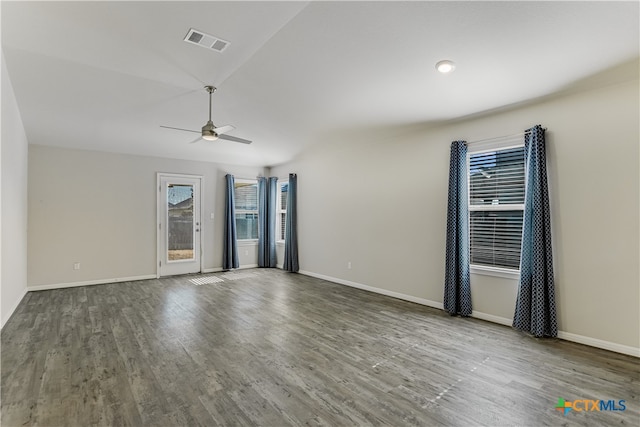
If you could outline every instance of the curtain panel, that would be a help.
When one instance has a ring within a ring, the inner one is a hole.
[[[276,215],[277,193],[277,178],[273,177],[267,178],[261,176],[258,180],[258,200],[259,204],[258,211],[258,267],[276,267]]]
[[[228,270],[239,267],[239,262],[237,246],[237,238],[235,216],[235,183],[234,176],[230,174],[226,174],[225,207],[225,224],[224,231],[223,254],[223,269]]]
[[[469,222],[467,184],[467,146],[465,141],[454,141],[451,145],[446,236],[446,257],[443,307],[451,315],[471,316],[472,312],[472,306],[470,284],[470,277]]]
[[[525,132],[525,199],[520,268],[520,279],[513,324],[515,328],[528,332],[537,337],[557,337],[557,324],[552,249],[552,244],[546,163],[545,130],[539,124]]]
[[[287,208],[285,234],[285,247],[283,269],[290,272],[299,272],[298,253],[297,226],[297,174],[289,174],[287,198]]]

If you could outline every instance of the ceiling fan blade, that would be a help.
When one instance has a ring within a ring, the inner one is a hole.
[[[224,140],[246,144],[251,144],[252,141],[232,136],[224,135],[228,132],[232,131],[236,128],[231,125],[227,125],[219,127],[214,127],[211,117],[211,113],[212,95],[217,89],[213,86],[208,85],[204,87],[209,94],[209,119],[202,130],[193,130],[175,127],[160,125],[161,128],[190,132],[201,134],[198,138],[189,143],[192,144],[206,138],[206,140],[214,140],[218,138]]]
[[[161,128],[165,128],[175,130],[186,131],[188,132],[201,133],[201,131],[192,130],[180,128],[174,127],[172,127],[160,125]]]
[[[235,142],[237,142],[245,144],[250,144],[253,142],[252,141],[240,138],[234,137],[235,136],[226,135],[222,134],[224,135],[219,135],[219,139],[227,140]]]
[[[235,128],[234,126],[230,125],[224,125],[226,126],[217,127],[213,130],[219,135],[224,134],[234,130]]]

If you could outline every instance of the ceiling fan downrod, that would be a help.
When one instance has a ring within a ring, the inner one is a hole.
[[[215,127],[211,119],[212,115],[212,94],[217,90],[214,86],[207,85],[205,88],[209,94],[209,112],[208,121],[206,125],[202,129],[202,138],[206,140],[212,141],[217,139],[219,135],[215,131]]]
[[[213,86],[207,85],[205,88],[209,94],[209,121],[211,121],[212,111],[212,95],[217,89],[217,88]]]

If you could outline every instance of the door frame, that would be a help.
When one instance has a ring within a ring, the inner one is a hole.
[[[166,210],[162,195],[162,178],[179,178],[199,180],[199,193],[197,196],[199,200],[199,233],[200,234],[198,251],[200,260],[199,264],[199,272],[203,273],[203,261],[204,257],[203,248],[203,230],[204,226],[203,215],[204,176],[197,175],[157,172],[156,187],[158,190],[156,193],[157,198],[156,209],[156,227],[155,227],[157,239],[156,240],[156,277],[160,279],[161,262],[164,258],[164,254],[162,250],[163,246],[163,234],[166,230],[161,230],[162,218]]]

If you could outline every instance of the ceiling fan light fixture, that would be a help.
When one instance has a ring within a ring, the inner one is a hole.
[[[203,131],[202,137],[204,140],[213,141],[217,140],[218,139],[218,135],[214,132],[210,131]]]
[[[436,66],[437,71],[438,71],[443,74],[447,74],[453,72],[455,69],[455,64],[453,61],[449,60],[442,60],[437,63]]]
[[[214,141],[218,139],[218,135],[215,131],[215,126],[211,120],[210,119],[204,127],[203,125],[202,132],[202,139],[210,141]],[[216,89],[210,90],[207,88],[210,94]]]

